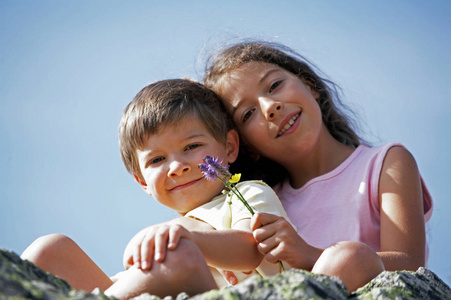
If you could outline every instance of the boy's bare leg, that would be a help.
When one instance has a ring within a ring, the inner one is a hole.
[[[168,252],[165,262],[160,263],[153,261],[151,271],[146,271],[133,267],[122,273],[115,283],[96,265],[76,243],[66,236],[58,234],[51,234],[38,239],[26,249],[22,255],[22,259],[26,259],[34,263],[42,269],[66,280],[73,288],[91,291],[98,287],[108,295],[114,296],[120,299],[126,299],[137,296],[143,293],[148,293],[162,297],[169,295],[174,296],[182,292],[193,295],[217,288],[217,286],[200,250],[195,244],[188,240],[181,239],[176,249]]]
[[[327,248],[324,251],[313,267],[312,272],[340,278],[346,286],[349,291],[353,292],[366,284],[374,278],[384,270],[384,266],[379,256],[368,246],[362,243],[356,242],[339,242]]]
[[[66,280],[73,288],[87,291],[91,291],[98,286],[101,290],[105,290],[113,284],[111,280],[89,257],[75,242],[68,237],[60,234],[51,234],[39,238],[35,241],[25,250],[21,256],[22,259],[30,261],[42,269]]]
[[[147,293],[158,296],[162,298],[169,295],[175,297],[181,292],[185,292],[191,296],[213,289],[218,288],[199,248],[192,242],[186,239],[181,239],[178,244],[176,249],[168,252],[166,257],[163,263],[152,261],[152,267],[150,271],[143,271],[135,267],[128,269],[109,289],[105,291],[105,294],[114,296],[121,299],[127,299],[143,293]]]

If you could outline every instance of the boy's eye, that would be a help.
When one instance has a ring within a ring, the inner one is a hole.
[[[242,122],[244,123],[245,122],[250,118],[255,110],[253,108],[252,110],[246,111],[244,115],[243,116]]]
[[[161,162],[164,160],[164,157],[156,157],[158,158],[154,158],[150,160],[149,161],[147,164],[148,166],[160,163]]]
[[[201,146],[199,145],[201,144],[190,144],[192,145],[188,145],[186,148],[186,150],[190,150],[195,149]]]
[[[269,89],[270,94],[273,90],[274,90],[280,85],[282,81],[278,80],[280,81],[277,81],[272,84],[271,85]]]

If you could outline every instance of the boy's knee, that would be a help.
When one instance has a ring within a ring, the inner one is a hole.
[[[195,243],[187,239],[182,238],[179,242],[175,250],[171,251],[167,256],[165,264],[170,269],[175,271],[174,274],[184,274],[194,272],[202,266],[206,264],[206,262],[202,253]]]
[[[107,290],[107,295],[113,295],[120,299],[128,299],[141,293],[146,292],[162,297],[169,295],[175,298],[180,292],[185,292],[189,295],[194,295],[217,287],[200,250],[192,241],[185,239],[181,239],[175,249],[168,252],[164,261],[160,263],[154,262],[150,271],[142,271],[134,267],[130,268],[111,288]]]
[[[31,261],[39,266],[47,259],[45,258],[51,258],[65,248],[71,246],[69,245],[74,244],[73,240],[66,236],[61,234],[51,234],[42,236],[37,239],[25,249],[21,256],[22,259]]]

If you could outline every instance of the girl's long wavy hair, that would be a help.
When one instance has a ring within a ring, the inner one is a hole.
[[[328,79],[319,76],[320,71],[311,63],[305,58],[286,46],[276,43],[260,41],[244,41],[225,48],[219,49],[215,52],[207,59],[203,81],[206,86],[214,91],[218,92],[221,88],[221,79],[230,72],[249,62],[260,62],[276,65],[290,72],[311,85],[311,86],[319,95],[317,100],[322,114],[322,119],[326,127],[332,136],[338,141],[344,144],[356,147],[361,143],[361,139],[354,130],[354,120],[349,116],[354,114],[341,101],[339,95],[339,87],[334,83]],[[242,151],[246,154],[246,148]]]

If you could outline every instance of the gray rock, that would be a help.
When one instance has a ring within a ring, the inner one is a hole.
[[[237,285],[211,291],[191,297],[183,293],[178,295],[175,300],[193,299],[199,300],[210,299],[301,299],[447,299],[451,299],[451,289],[435,274],[426,268],[421,268],[414,272],[405,271],[393,272],[384,272],[369,283],[351,295],[339,279],[299,270],[291,270],[270,278],[262,278],[255,276]],[[28,261],[24,261],[16,254],[10,251],[0,249],[0,299],[105,299],[112,300],[116,298],[107,296],[97,289],[91,293],[75,290],[64,280],[45,272]],[[143,294],[132,300],[160,300],[161,298],[147,294]],[[174,300],[172,297],[167,297],[163,300]]]
[[[435,273],[425,268],[420,268],[415,272],[403,271],[387,272],[383,272],[369,283],[355,292],[351,298],[356,299],[440,299],[451,299],[451,288],[443,282]]]

